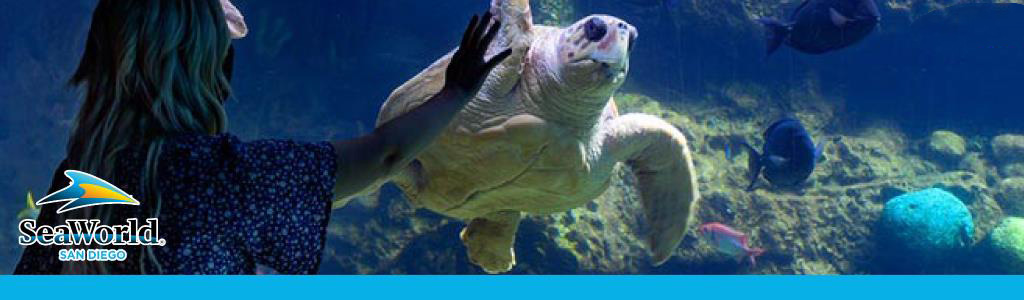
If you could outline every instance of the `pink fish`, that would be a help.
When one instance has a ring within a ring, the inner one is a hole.
[[[755,257],[759,256],[765,252],[760,248],[750,248],[748,242],[748,237],[742,233],[721,223],[714,222],[701,225],[698,229],[702,235],[710,240],[718,251],[736,257],[737,261],[748,256],[752,266],[756,266]]]

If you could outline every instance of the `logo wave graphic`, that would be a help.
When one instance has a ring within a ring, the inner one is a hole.
[[[62,213],[81,208],[100,205],[116,204],[131,205],[139,205],[140,203],[131,196],[115,186],[97,177],[87,173],[75,170],[65,170],[64,175],[73,181],[70,185],[43,198],[37,201],[36,205],[43,205],[52,203],[69,202],[58,209],[57,213]]]

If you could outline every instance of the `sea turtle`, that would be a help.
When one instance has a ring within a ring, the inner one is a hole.
[[[566,28],[533,25],[528,0],[492,0],[490,11],[503,25],[488,55],[510,48],[514,53],[490,74],[479,94],[466,105],[440,137],[410,164],[391,178],[415,205],[468,222],[460,235],[471,261],[490,273],[508,272],[515,264],[513,245],[518,224],[524,213],[543,214],[561,212],[584,205],[604,192],[608,187],[616,164],[623,162],[632,168],[649,230],[647,241],[655,266],[664,263],[671,255],[692,223],[698,196],[695,171],[686,139],[675,127],[656,117],[643,114],[619,115],[612,96],[625,79],[628,71],[629,53],[637,36],[637,29],[622,20],[606,15],[589,16]],[[377,126],[407,112],[424,102],[440,90],[452,51],[394,91],[379,112]]]

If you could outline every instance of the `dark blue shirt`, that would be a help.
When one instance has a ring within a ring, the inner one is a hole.
[[[235,136],[223,134],[214,136],[196,135],[181,136],[168,139],[159,158],[157,179],[161,198],[158,217],[160,237],[168,241],[164,247],[152,246],[153,255],[158,263],[140,261],[144,256],[142,247],[126,247],[130,256],[126,261],[106,263],[110,273],[154,273],[160,271],[166,274],[252,274],[260,264],[286,274],[308,274],[317,272],[323,248],[330,212],[335,169],[335,155],[329,143],[307,143],[279,140],[241,142]],[[146,218],[156,201],[143,198],[141,177],[145,154],[143,149],[129,151],[119,158],[116,178],[104,178],[140,200],[141,206],[113,206],[114,216],[111,222],[122,225],[130,217]],[[34,245],[27,248],[16,269],[16,273],[59,273],[63,269],[56,252],[61,248]],[[45,205],[39,219],[40,224],[55,224],[55,205]],[[61,174],[61,179],[55,188],[64,188],[68,181]]]

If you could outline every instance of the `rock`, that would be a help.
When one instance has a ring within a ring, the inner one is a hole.
[[[896,186],[886,186],[881,189],[879,194],[877,198],[880,203],[884,203],[889,200],[909,192],[904,187]]]
[[[1004,213],[1011,216],[1024,217],[1024,177],[1011,177],[1003,180],[997,185],[995,195],[998,202]]]
[[[926,145],[925,150],[926,157],[944,166],[956,166],[960,161],[966,152],[966,143],[964,139],[956,133],[949,131],[934,131],[931,135]]]
[[[971,172],[950,172],[945,174],[944,178],[935,182],[931,187],[940,188],[954,195],[966,205],[970,206],[976,202],[988,189],[983,177]]]
[[[837,270],[829,262],[825,261],[806,261],[800,260],[795,263],[796,267],[795,273],[799,274],[808,275],[826,275],[839,274]]]
[[[972,243],[974,230],[972,217],[966,206],[955,196],[941,189],[933,188],[896,197],[886,203],[879,224],[879,257],[881,261],[881,268],[884,272],[897,273],[950,273],[957,265],[958,259],[964,258]]]
[[[991,250],[995,260],[994,264],[1000,269],[1011,274],[1024,274],[1024,219],[1020,218],[1010,217],[1003,220],[991,233],[988,240],[988,245]]]
[[[962,171],[949,172],[933,174],[926,174],[911,176],[900,178],[891,178],[879,181],[881,187],[877,195],[873,199],[880,203],[884,203],[898,196],[915,191],[930,188],[939,188],[954,195],[966,205],[970,206],[985,195],[989,191],[984,178],[975,173]]]
[[[901,155],[901,151],[905,149],[906,138],[896,130],[891,127],[878,127],[869,129],[857,136],[846,136],[828,143],[836,151],[829,153],[829,159],[818,166],[813,177],[828,178],[838,185],[851,185],[884,178],[910,176],[918,174],[934,173],[935,167],[930,167],[916,156]]]
[[[1013,163],[1009,164],[1006,164],[1000,167],[999,170],[1000,174],[1005,177],[1024,177],[1024,163]]]
[[[977,190],[969,186],[957,184],[958,185],[949,185],[940,183],[933,186],[933,188],[938,188],[949,193],[954,195],[955,197],[966,205],[972,205],[977,198],[975,194],[978,194]]]
[[[1024,136],[1018,135],[1005,134],[995,137],[991,143],[993,154],[996,159],[1005,164],[1017,162],[1024,162]]]
[[[972,172],[981,174],[990,169],[990,168],[981,153],[976,152],[972,152],[965,155],[961,161],[958,166],[961,169]]]
[[[963,158],[958,165],[958,169],[981,175],[984,178],[995,178],[999,176],[999,172],[997,170],[985,157],[981,152],[968,152]]]

